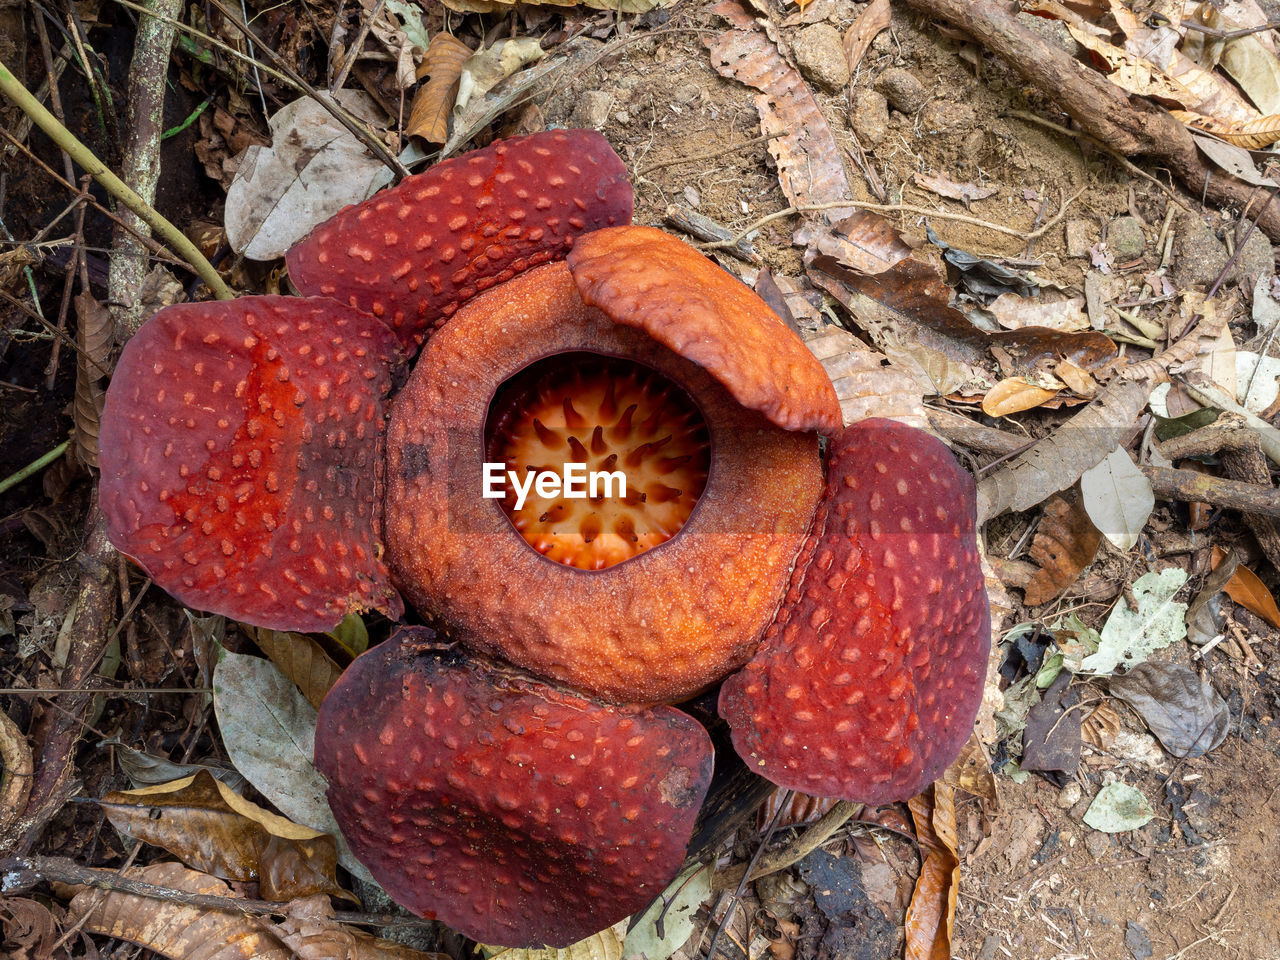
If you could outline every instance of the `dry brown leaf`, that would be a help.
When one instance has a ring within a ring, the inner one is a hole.
[[[59,938],[59,925],[57,919],[47,906],[36,900],[23,897],[9,896],[0,901],[0,947],[6,947],[12,952],[8,955],[11,960],[49,960],[70,956],[69,951],[60,948],[55,954],[53,949]]]
[[[765,831],[772,823],[776,829],[817,821],[828,812],[838,801],[834,798],[820,798],[797,791],[787,791],[779,789],[774,791],[757,811],[757,826],[760,831]],[[786,805],[782,803],[785,795],[787,800]]]
[[[446,954],[423,952],[389,940],[374,937],[357,929],[334,920],[334,911],[328,898],[321,894],[295,900],[289,904],[285,920],[271,926],[278,938],[296,953],[297,960],[450,960]]]
[[[909,801],[923,860],[921,869],[906,917],[905,928],[906,939],[905,960],[949,960],[960,874],[957,846],[953,788],[943,783],[937,783]]]
[[[1082,739],[1099,750],[1110,750],[1118,734],[1124,727],[1121,717],[1110,702],[1102,702],[1082,723]]]
[[[77,372],[73,413],[75,446],[78,457],[85,466],[96,469],[98,464],[98,440],[101,427],[101,417],[105,395],[105,382],[111,368],[110,360],[114,331],[114,323],[107,308],[96,300],[87,292],[81,292],[74,300],[77,322]]]
[[[286,677],[295,684],[310,704],[318,709],[322,700],[341,674],[343,668],[324,651],[314,638],[307,635],[254,628],[249,633],[257,645]]]
[[[1130,93],[1151,98],[1167,105],[1186,107],[1195,97],[1182,83],[1167,75],[1153,63],[1090,32],[1075,23],[1067,21],[1067,28],[1075,40],[1098,57],[1112,71],[1106,76],[1113,84]]]
[[[505,13],[514,9],[517,3],[555,7],[581,6],[623,14],[633,14],[644,13],[656,8],[670,5],[675,0],[442,0],[444,5],[455,11],[463,13]]]
[[[1210,133],[1233,145],[1252,150],[1262,149],[1280,140],[1280,114],[1268,115],[1245,121],[1219,119],[1184,110],[1170,110],[1171,115],[1190,128]]]
[[[1280,629],[1280,610],[1274,597],[1255,573],[1242,564],[1223,588],[1231,599],[1274,626]],[[1225,556],[1225,552],[1220,546],[1214,546],[1212,558],[1212,567],[1216,568]]]
[[[779,184],[794,206],[820,206],[850,199],[852,194],[843,163],[841,150],[812,92],[797,70],[785,61],[775,45],[737,0],[722,0],[710,9],[731,23],[731,28],[706,41],[714,68],[721,74],[762,92],[754,98],[763,133],[772,137],[767,147],[776,161]],[[821,215],[832,221],[853,215],[853,206],[824,210]]]
[[[1058,390],[1037,386],[1020,377],[1010,377],[998,383],[988,391],[982,402],[982,410],[989,416],[1004,416],[1034,408],[1057,396]]]
[[[457,94],[463,64],[472,56],[472,50],[450,34],[439,32],[432,37],[422,63],[418,69],[418,77],[429,76],[428,80],[418,88],[414,96],[406,132],[411,136],[418,136],[430,143],[444,144],[448,136],[448,122]]]
[[[871,0],[844,34],[842,43],[851,75],[855,72],[871,43],[879,33],[890,26],[891,18],[890,0]]]
[[[130,941],[175,960],[198,957],[202,960],[293,960],[294,953],[274,936],[269,925],[244,914],[219,911],[120,892],[86,889],[75,895],[69,906],[69,920],[85,918],[84,929],[90,932]],[[131,868],[125,875],[145,882],[191,893],[228,897],[232,894],[227,884],[206,874],[190,870],[177,863],[160,863],[141,868]]]
[[[1078,497],[1054,496],[1045,503],[1044,513],[1029,551],[1031,558],[1039,568],[1025,589],[1025,602],[1028,607],[1038,606],[1048,602],[1069,587],[1094,559],[1102,536],[1091,522]]]
[[[214,778],[205,770],[189,778],[132,791],[113,791],[99,801],[111,823],[123,833],[161,847],[199,869],[227,879],[259,882],[262,898],[278,901],[319,893],[354,899],[351,894],[338,886],[335,875],[336,849],[333,837],[296,824],[251,803]]]
[[[1064,358],[1060,360],[1054,365],[1053,373],[1059,379],[1075,394],[1085,399],[1091,399],[1097,394],[1098,384],[1090,372]]]
[[[980,736],[975,729],[957,757],[939,779],[942,783],[995,803],[999,803],[997,784],[991,769],[991,762]]]
[[[917,185],[945,198],[960,200],[966,203],[976,200],[986,199],[998,193],[998,189],[993,187],[981,187],[972,183],[959,183],[954,180],[944,171],[937,174],[914,173],[913,180]]]

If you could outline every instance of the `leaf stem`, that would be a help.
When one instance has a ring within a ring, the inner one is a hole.
[[[68,439],[36,460],[0,481],[0,494],[36,473],[56,460],[64,454],[68,448],[70,442]]]

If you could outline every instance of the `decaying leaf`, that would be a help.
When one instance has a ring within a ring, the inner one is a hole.
[[[325,695],[342,673],[342,667],[330,657],[315,639],[309,635],[268,630],[264,628],[253,628],[249,631],[252,639],[284,676],[293,683],[312,706],[318,709]]]
[[[60,925],[49,907],[37,900],[25,897],[7,896],[0,900],[0,947],[8,948],[11,952],[8,956],[13,960],[63,960],[72,956],[69,949],[54,950],[60,939]]]
[[[167,758],[132,748],[115,738],[99,742],[98,747],[114,747],[117,761],[136,789],[169,782],[191,776],[201,770],[205,770],[237,792],[243,788],[245,779],[239,772],[230,767],[196,763],[174,763]]]
[[[440,32],[431,39],[422,63],[418,69],[418,77],[428,76],[427,82],[421,85],[414,95],[406,133],[411,136],[418,136],[430,143],[444,144],[448,137],[448,122],[456,100],[463,65],[472,54],[472,50],[451,34]]]
[[[1084,309],[1085,301],[1083,296],[1055,301],[1044,301],[1040,299],[1023,297],[1015,293],[1004,293],[985,307],[1004,329],[1017,329],[1034,326],[1069,332],[1089,329],[1090,323]]]
[[[73,411],[75,448],[78,457],[85,466],[96,469],[98,465],[98,440],[107,379],[111,368],[111,354],[114,332],[114,324],[109,310],[85,290],[74,298],[77,321],[77,372]]]
[[[890,0],[871,0],[862,10],[843,36],[842,42],[850,73],[855,72],[871,43],[879,33],[890,26],[891,20]]]
[[[1129,52],[1084,29],[1073,22],[1068,22],[1067,27],[1074,39],[1104,62],[1111,71],[1106,79],[1127,92],[1151,98],[1168,105],[1184,107],[1194,100],[1192,93],[1179,81],[1167,75],[1153,63]]]
[[[204,960],[293,960],[294,953],[277,939],[267,925],[241,913],[218,911],[115,891],[107,892],[87,888],[74,896],[69,907],[69,916],[77,920],[85,918],[84,928],[89,931],[138,944],[173,960],[185,960],[197,956]],[[220,880],[171,862],[129,869],[126,875],[146,882],[187,892],[227,897],[232,896],[230,888]]]
[[[528,64],[540,59],[544,52],[537,37],[524,37],[505,40],[477,52],[463,63],[459,80],[456,110],[463,111],[473,98],[483,96],[501,81]]]
[[[625,919],[610,927],[565,948],[502,948],[479,944],[479,949],[491,960],[622,960],[625,940],[629,919]]]
[[[1099,675],[1111,675],[1119,665],[1130,668],[1146,660],[1150,653],[1184,639],[1186,632],[1186,605],[1172,600],[1187,580],[1187,571],[1175,568],[1168,568],[1158,572],[1151,571],[1133,583],[1132,594],[1137,604],[1137,610],[1132,609],[1125,599],[1121,599],[1112,611],[1101,632],[1098,651],[1082,661],[1081,669]]]
[[[1168,752],[1177,758],[1191,758],[1201,756],[1217,747],[1224,740],[1230,725],[1230,715],[1226,702],[1209,684],[1184,665],[1164,662],[1147,662],[1136,666],[1123,676],[1113,677],[1109,686],[1110,692],[1134,708]]]
[[[1137,467],[1127,452],[1118,445],[1103,461],[1083,473],[1080,479],[1083,506],[1094,526],[1121,551],[1131,550],[1136,544],[1155,504],[1154,494],[1149,480]]]
[[[776,162],[778,179],[784,193],[794,206],[819,206],[851,199],[852,191],[846,175],[840,148],[812,92],[798,71],[783,59],[778,49],[737,0],[722,0],[710,9],[730,22],[731,28],[708,41],[712,64],[721,75],[731,78],[762,92],[754,98],[763,134],[773,136],[767,145]],[[852,215],[855,207],[839,207],[816,214],[832,222]]]
[[[1010,377],[998,383],[987,392],[982,403],[983,412],[992,417],[1005,416],[1037,407],[1057,396],[1058,391],[1040,386],[1029,382],[1024,377]]]
[[[1275,180],[1260,173],[1248,151],[1250,148],[1248,143],[1238,141],[1217,130],[1210,131],[1223,139],[1193,134],[1192,138],[1200,150],[1224,171],[1248,183],[1258,186],[1276,186]],[[1195,129],[1209,129],[1213,124],[1206,126],[1197,121],[1194,125],[1191,121],[1196,119],[1194,115],[1187,114],[1178,118]],[[1180,111],[1173,111],[1174,114],[1180,114]]]
[[[1261,415],[1272,407],[1280,396],[1280,357],[1262,357],[1250,351],[1236,351],[1235,356],[1235,382],[1237,398],[1248,412]]]
[[[1032,607],[1047,603],[1076,581],[1082,571],[1094,560],[1102,536],[1089,518],[1078,497],[1054,496],[1045,503],[1043,516],[1029,550],[1029,555],[1039,568],[1026,587],[1024,598],[1027,606]]]
[[[374,937],[353,927],[336,923],[328,897],[319,894],[291,901],[284,909],[285,918],[279,923],[234,910],[217,910],[121,892],[81,888],[69,905],[69,920],[82,921],[89,932],[129,941],[173,960],[415,960],[447,960],[447,955],[423,952]],[[185,893],[235,898],[233,891],[221,880],[171,862],[128,869],[127,877]]]
[[[263,898],[282,901],[319,892],[354,899],[335,882],[336,848],[332,837],[306,827],[299,826],[248,801],[202,770],[191,777],[165,784],[129,791],[112,791],[99,801],[109,821],[124,833],[163,848],[198,869],[230,880],[258,880]]]
[[[981,187],[972,183],[960,183],[953,180],[944,170],[936,174],[915,173],[913,177],[914,182],[921,187],[946,198],[960,200],[966,203],[991,197],[998,193],[998,189],[994,187]]]
[[[711,881],[714,871],[709,865],[698,863],[684,869],[660,896],[655,899],[626,934],[622,952],[625,960],[666,960],[688,940],[694,929],[696,912],[711,895]]]
[[[234,250],[252,260],[269,260],[282,256],[286,250],[342,207],[365,198],[383,164],[367,152],[365,146],[318,103],[305,96],[283,107],[271,117],[272,147],[250,146],[229,189],[225,205],[226,237]],[[333,98],[359,118],[375,123],[379,115],[375,102],[365,93],[340,89]]]
[[[1138,829],[1154,818],[1154,810],[1141,792],[1128,784],[1114,782],[1105,786],[1098,792],[1083,818],[1086,824],[1096,830],[1108,833],[1120,833]]]
[[[953,789],[945,784],[936,783],[909,801],[922,856],[922,866],[906,917],[906,960],[948,960],[951,956],[951,944],[960,875],[955,818]]]
[[[214,705],[225,747],[234,765],[269,800],[294,821],[334,838],[339,860],[349,871],[372,882],[367,870],[350,851],[332,815],[326,798],[327,784],[313,765],[316,708],[304,699],[298,689],[271,662],[255,657],[224,652],[214,672]]]
[[[1079,687],[1071,685],[1072,674],[1062,669],[1044,692],[1041,700],[1029,709],[1024,730],[1020,768],[1025,771],[1058,771],[1073,776],[1079,765],[1082,745],[1080,712],[1074,709],[1080,701]]]
[[[286,916],[280,923],[272,924],[271,929],[283,944],[293,950],[298,960],[451,960],[447,954],[423,952],[393,941],[374,937],[357,928],[334,920],[334,910],[328,898],[321,894],[295,900],[288,904]]]
[[[1269,49],[1258,35],[1247,35],[1235,38],[1224,46],[1220,63],[1221,67],[1234,79],[1264,115],[1280,114],[1280,63],[1273,49]]]
[[[997,784],[991,769],[991,761],[980,735],[975,729],[959,755],[945,771],[940,779],[943,783],[994,803],[999,803]]]
[[[624,14],[635,14],[644,13],[655,8],[669,5],[676,0],[442,0],[445,6],[460,13],[489,13],[510,11],[519,3],[560,7],[582,6]]]
[[[869,349],[846,329],[827,324],[819,330],[811,331],[801,328],[800,335],[813,354],[817,357],[832,380],[845,425],[873,416],[890,418],[924,429],[930,429],[923,405],[922,390],[914,377],[886,357]]]
[[[814,947],[813,956],[825,958],[841,958],[858,956],[887,956],[894,939],[894,926],[871,900],[863,886],[861,865],[852,858],[837,856],[819,847],[798,864],[799,877],[808,885],[818,909],[825,921],[824,928]]]
[[[1241,563],[1223,588],[1231,599],[1274,626],[1280,629],[1280,610],[1274,597],[1257,575]],[[1216,569],[1227,553],[1220,547],[1214,546],[1211,565]]]

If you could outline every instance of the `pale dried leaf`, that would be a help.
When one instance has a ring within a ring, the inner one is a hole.
[[[1075,40],[1106,62],[1112,71],[1106,78],[1127,92],[1186,108],[1194,99],[1193,94],[1179,81],[1167,75],[1154,64],[1083,29],[1075,23],[1067,22],[1067,28]]]
[[[710,864],[695,863],[681,872],[639,917],[633,927],[626,933],[622,951],[624,960],[665,960],[688,941],[694,931],[697,912],[712,893],[711,884],[714,869]]]
[[[1096,830],[1107,833],[1121,833],[1138,829],[1151,821],[1154,816],[1154,810],[1141,792],[1129,785],[1121,782],[1113,782],[1103,787],[1095,797],[1083,818],[1086,824]]]
[[[455,11],[463,13],[503,13],[511,11],[518,4],[540,5],[554,7],[568,7],[581,6],[623,14],[637,14],[672,4],[676,0],[442,0],[444,5]]]
[[[812,332],[802,330],[801,338],[823,365],[832,381],[846,426],[872,416],[889,418],[924,429],[930,429],[923,405],[923,393],[916,379],[887,358],[870,350],[848,331],[833,325]]]
[[[456,106],[455,111],[463,111],[473,98],[483,96],[501,81],[525,66],[541,58],[544,54],[539,39],[534,36],[504,40],[470,56],[462,66]]]
[[[1059,379],[1075,394],[1085,399],[1092,399],[1097,393],[1098,385],[1091,373],[1064,358],[1057,361],[1054,366],[1053,373]]]
[[[1135,546],[1155,503],[1154,495],[1149,481],[1122,447],[1117,446],[1101,463],[1083,473],[1080,479],[1083,506],[1094,526],[1121,551],[1128,551]]]
[[[1113,609],[1099,634],[1099,649],[1081,662],[1081,670],[1099,675],[1110,675],[1120,666],[1128,668],[1145,661],[1153,652],[1182,640],[1186,634],[1186,605],[1172,600],[1188,578],[1187,571],[1175,568],[1145,574],[1132,584],[1132,595],[1138,608],[1130,607],[1128,600],[1122,598]]]
[[[1280,64],[1273,49],[1269,49],[1258,34],[1234,38],[1225,44],[1219,64],[1235,80],[1258,109],[1265,115],[1280,114]]]
[[[84,929],[90,932],[132,942],[174,960],[198,957],[202,960],[293,960],[293,952],[283,944],[261,923],[243,913],[218,911],[119,892],[86,889],[75,895],[69,906],[69,919],[85,918]],[[141,868],[130,868],[125,875],[145,882],[191,893],[229,897],[233,894],[227,884],[211,876],[188,869],[177,863],[160,863]]]
[[[273,146],[251,146],[242,158],[225,202],[226,237],[234,250],[252,260],[269,260],[279,257],[313,228],[345,206],[364,199],[383,165],[322,106],[306,96],[285,106],[270,118]],[[377,121],[378,109],[368,94],[342,89],[333,96],[341,105],[362,119]]]
[[[842,43],[851,75],[856,71],[871,43],[879,33],[890,26],[891,18],[890,0],[871,0],[858,15],[854,22],[843,35]]]
[[[620,921],[612,926],[565,948],[502,948],[479,946],[491,960],[622,960],[624,943],[630,918]]]
[[[972,183],[962,183],[954,181],[944,170],[936,174],[915,173],[913,179],[916,184],[942,197],[969,202],[988,198],[998,193],[998,189],[994,187],[982,187]]]
[[[1040,326],[1068,332],[1087,330],[1091,326],[1085,311],[1085,301],[1082,296],[1056,301],[1045,301],[1041,299],[1023,297],[1015,293],[1004,293],[985,307],[1005,329],[1018,329],[1029,326]]]
[[[1271,408],[1280,393],[1280,357],[1260,357],[1256,352],[1240,351],[1235,354],[1235,394],[1246,410],[1259,415]]]
[[[721,0],[711,10],[728,20],[732,27],[706,42],[716,71],[762,92],[754,98],[763,134],[773,136],[767,147],[776,160],[778,181],[792,206],[819,206],[849,199],[853,196],[836,139],[812,92],[797,70],[783,59],[776,46],[736,0]],[[818,215],[832,222],[854,214],[855,208],[841,207],[822,211]]]

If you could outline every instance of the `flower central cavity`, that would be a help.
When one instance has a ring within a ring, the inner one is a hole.
[[[686,522],[706,485],[710,456],[709,434],[704,419],[685,389],[641,363],[575,351],[535,362],[501,385],[491,404],[485,430],[486,459],[502,484],[501,507],[531,547],[550,559],[579,569],[598,570],[618,564],[671,539]]]

